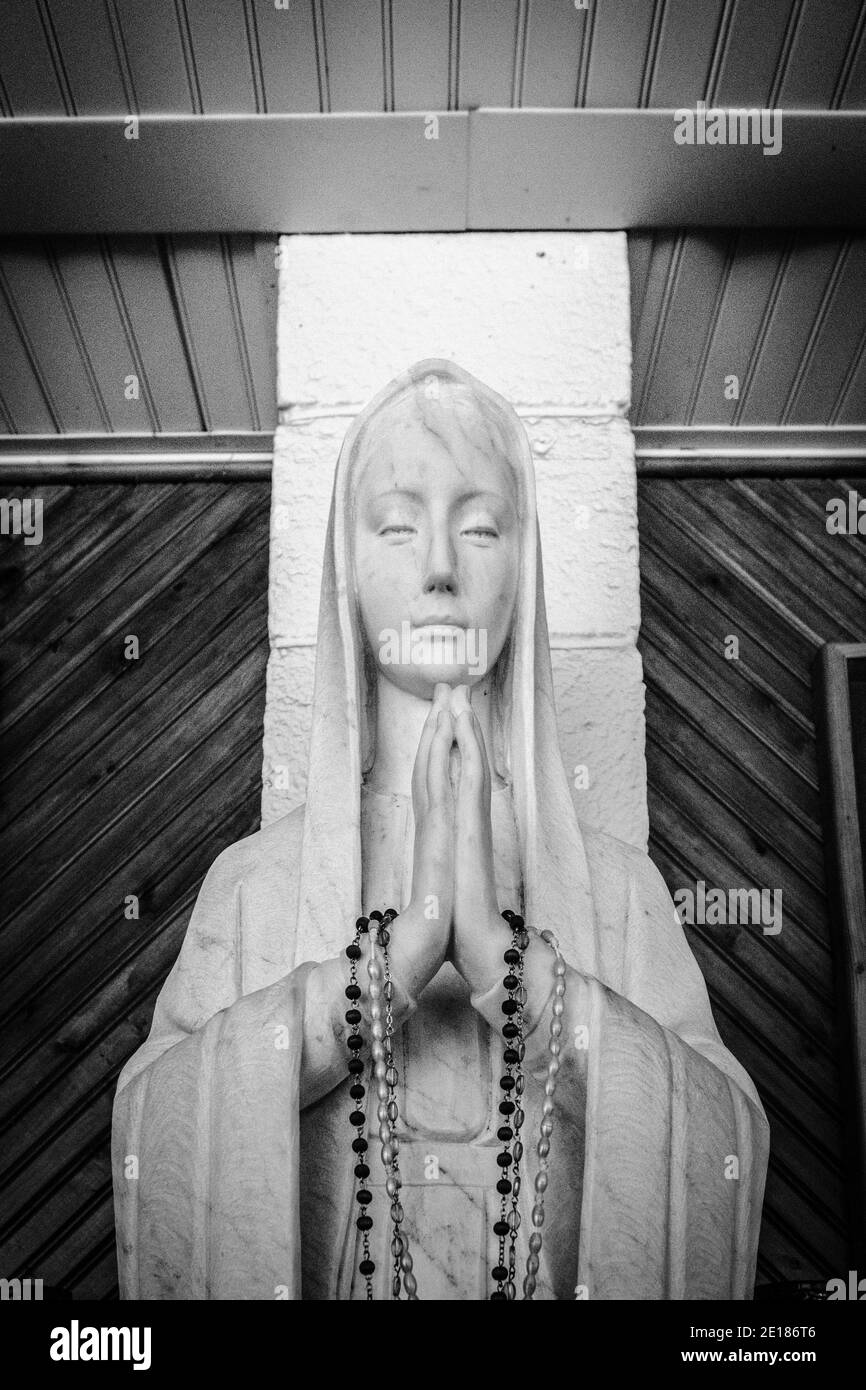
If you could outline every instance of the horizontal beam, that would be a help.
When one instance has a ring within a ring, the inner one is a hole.
[[[672,110],[484,110],[434,113],[166,116],[116,117],[4,119],[0,121],[0,234],[369,232],[628,228],[690,226],[866,226],[866,121],[862,112],[776,111],[763,143],[705,143],[710,124],[693,120],[695,144],[678,143],[674,134],[685,131],[682,115]],[[764,154],[764,144],[774,146],[778,135],[779,153]]]
[[[131,481],[219,481],[270,480],[273,458],[273,435],[265,431],[216,434],[0,436],[0,484]],[[866,476],[866,428],[782,427],[776,428],[656,427],[633,427],[638,477],[769,477]]]

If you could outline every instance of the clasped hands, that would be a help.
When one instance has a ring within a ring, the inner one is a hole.
[[[411,899],[392,932],[392,971],[395,978],[415,1000],[446,959],[450,959],[475,995],[485,994],[503,975],[502,952],[510,944],[510,932],[500,915],[495,882],[491,812],[491,775],[482,729],[469,700],[468,687],[437,684],[431,709],[423,728],[413,772],[412,787],[415,833]],[[451,765],[455,743],[460,768],[452,786]]]

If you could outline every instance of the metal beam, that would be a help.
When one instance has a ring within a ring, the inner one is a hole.
[[[781,111],[781,151],[767,156],[760,144],[678,144],[674,110],[505,110],[441,113],[149,116],[129,117],[1,119],[0,124],[0,234],[247,232],[361,232],[624,228],[727,225],[866,226],[866,121],[862,112]]]
[[[866,427],[786,427],[637,426],[633,428],[638,476],[690,478],[769,476],[777,477],[866,476]]]

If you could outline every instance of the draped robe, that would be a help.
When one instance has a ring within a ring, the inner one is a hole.
[[[503,400],[449,362],[420,362],[382,392],[351,427],[338,463],[325,553],[307,803],[219,856],[202,886],[178,960],[159,996],[149,1037],[123,1069],[115,1101],[112,1151],[122,1298],[352,1299],[366,1296],[359,1277],[347,1077],[310,1105],[300,1104],[306,1040],[341,1018],[345,1000],[310,1003],[316,962],[340,955],[360,911],[407,904],[411,879],[412,813],[409,799],[372,792],[364,783],[372,739],[361,636],[352,598],[348,529],[352,483],[370,424],[391,401],[408,397],[439,438],[497,450],[514,467],[521,503],[521,571],[514,628],[501,676],[506,784],[492,796],[495,873],[500,906],[523,911],[530,925],[555,929],[569,965],[538,1297],[545,1299],[741,1299],[751,1297],[768,1148],[768,1125],[754,1086],[717,1034],[704,984],[661,876],[643,851],[580,826],[558,750],[531,459],[522,426]],[[403,1202],[421,1298],[486,1298],[496,1257],[496,1138],[502,991],[475,998],[448,962],[407,1013],[396,1040]],[[526,1256],[551,1000],[527,1040],[522,1209],[517,1273]],[[388,1297],[387,1208],[375,1144],[371,1141],[376,1297]],[[433,376],[444,385],[432,404],[419,390]]]

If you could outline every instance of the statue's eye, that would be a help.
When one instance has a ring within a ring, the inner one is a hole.
[[[467,535],[480,535],[496,539],[499,533],[493,528],[480,526],[481,527],[469,528],[463,530],[462,534]]]
[[[395,523],[381,528],[379,535],[414,533],[415,528],[408,524],[397,524]]]

